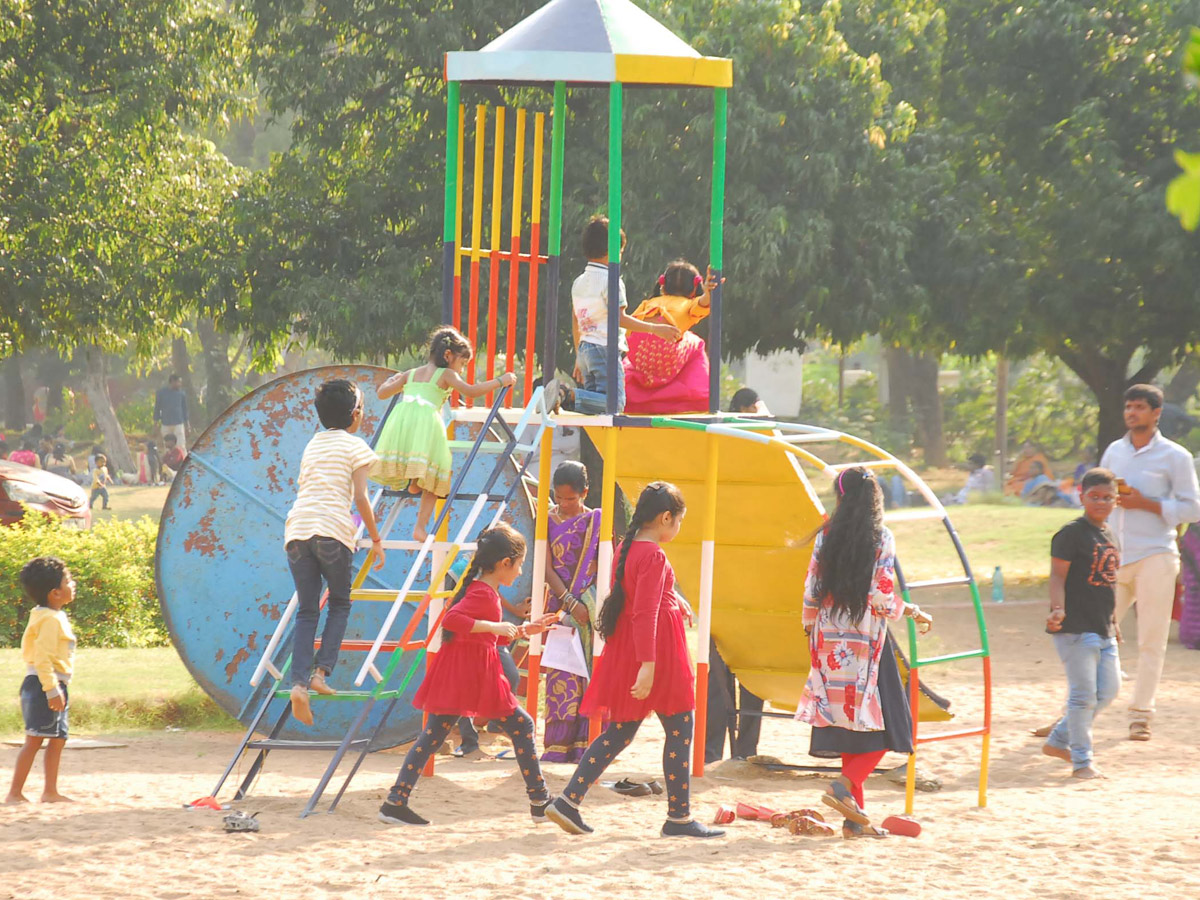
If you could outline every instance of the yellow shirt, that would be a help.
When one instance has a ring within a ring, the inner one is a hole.
[[[69,681],[73,672],[73,660],[76,642],[66,611],[39,606],[32,611],[22,639],[21,649],[29,674],[37,674],[43,689],[48,695],[57,695],[59,681]]]
[[[709,315],[710,307],[700,305],[701,298],[690,298],[672,295],[663,295],[644,300],[633,313],[631,317],[644,321],[651,319],[656,315],[660,315],[683,333],[687,332],[698,322]]]

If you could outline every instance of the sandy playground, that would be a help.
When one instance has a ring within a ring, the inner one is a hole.
[[[438,776],[417,786],[413,806],[435,822],[426,829],[387,828],[374,815],[400,760],[392,751],[370,756],[336,815],[296,818],[325,760],[317,754],[275,754],[254,796],[239,807],[260,814],[261,834],[224,834],[217,812],[185,811],[180,804],[208,792],[236,744],[236,735],[175,733],[128,739],[127,749],[66,751],[61,786],[76,804],[0,808],[0,898],[446,897],[583,898],[613,897],[702,898],[839,897],[938,898],[1183,898],[1200,896],[1200,780],[1193,765],[1200,735],[1200,653],[1170,646],[1153,742],[1129,743],[1121,699],[1097,724],[1097,762],[1108,778],[1092,782],[1073,781],[1067,764],[1038,755],[1039,740],[1027,734],[1060,704],[1065,682],[1049,640],[1040,631],[1041,606],[1011,604],[989,609],[996,679],[992,775],[989,808],[975,808],[978,739],[923,746],[920,767],[944,779],[941,792],[917,795],[916,814],[925,828],[921,838],[868,841],[798,838],[760,823],[738,821],[723,840],[668,841],[657,836],[666,809],[661,797],[627,799],[597,786],[584,809],[597,834],[572,838],[550,824],[532,825],[512,762],[439,759]],[[692,790],[695,812],[708,820],[718,804],[746,800],[782,810],[817,805],[821,776],[770,773],[748,763],[727,760],[709,768]],[[953,699],[963,727],[978,720],[981,698],[977,660],[931,671],[930,682]],[[759,752],[807,764],[807,729],[787,720],[766,720]],[[660,776],[661,737],[654,721],[611,770],[611,776]],[[946,649],[969,648],[971,611],[933,607]],[[867,805],[876,812],[903,812],[903,789],[875,776],[867,784]],[[565,783],[570,767],[551,765],[547,777],[553,789]],[[1122,666],[1131,672],[1136,654],[1130,621]],[[40,790],[40,761],[28,786],[34,797]],[[17,750],[2,751],[6,780]]]

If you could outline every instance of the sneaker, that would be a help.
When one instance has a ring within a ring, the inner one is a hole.
[[[423,826],[430,825],[429,821],[418,815],[406,805],[402,805],[385,802],[379,809],[378,818],[381,822],[391,825],[402,825]]]
[[[722,829],[711,827],[695,820],[684,823],[673,822],[668,820],[663,826],[661,833],[663,837],[680,837],[713,838],[724,836],[726,832]]]
[[[589,834],[595,830],[584,822],[578,809],[572,806],[559,796],[544,808],[545,817],[556,824],[566,832],[572,834]]]
[[[532,820],[537,824],[541,824],[549,820],[546,815],[546,809],[554,801],[554,797],[551,797],[544,802],[530,804],[530,812]]]

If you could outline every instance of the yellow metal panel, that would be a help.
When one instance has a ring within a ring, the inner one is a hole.
[[[701,431],[654,428],[587,429],[597,448],[611,447],[612,431],[616,431],[616,480],[632,501],[649,482],[660,478],[678,485],[688,503],[688,512],[678,538],[665,547],[685,596],[699,596],[700,547],[708,502],[705,489],[708,441],[719,441],[715,563],[712,608],[712,632],[721,655],[749,690],[781,709],[794,709],[800,699],[809,668],[808,644],[801,621],[804,582],[811,553],[810,536],[822,525],[824,513],[813,487],[801,469],[779,448],[740,438],[707,434]],[[923,721],[949,719],[949,715],[923,698],[919,715]]]
[[[650,56],[615,54],[616,82],[728,88],[733,85],[733,68],[731,59],[706,57]]]

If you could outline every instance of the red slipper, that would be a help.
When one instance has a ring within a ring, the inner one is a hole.
[[[880,826],[893,835],[911,837],[918,837],[922,831],[920,823],[906,816],[898,816],[892,815],[883,820]]]
[[[724,805],[720,805],[717,809],[714,818],[713,825],[725,825],[733,823],[737,817],[737,813],[734,808]]]

